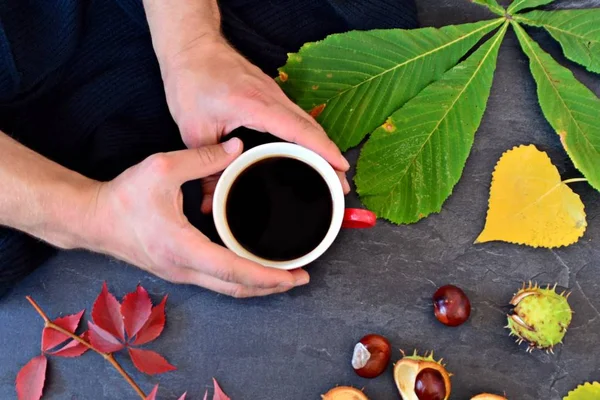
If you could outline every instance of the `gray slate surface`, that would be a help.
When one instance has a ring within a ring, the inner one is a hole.
[[[584,238],[574,246],[552,251],[495,243],[476,246],[472,243],[484,225],[491,172],[501,154],[516,144],[531,143],[548,152],[564,177],[577,176],[536,104],[535,86],[513,32],[509,32],[502,48],[488,109],[463,178],[441,213],[414,225],[400,227],[381,222],[372,230],[343,232],[332,249],[309,269],[313,279],[310,285],[279,296],[246,300],[235,300],[193,287],[171,285],[140,270],[103,257],[79,252],[61,253],[32,275],[0,303],[0,399],[15,398],[14,379],[18,369],[39,352],[41,321],[23,297],[30,293],[51,316],[76,312],[85,307],[89,310],[105,279],[118,297],[134,289],[139,281],[157,301],[168,292],[167,327],[161,338],[147,347],[164,354],[179,370],[152,378],[136,372],[125,355],[117,357],[147,392],[159,381],[161,398],[174,399],[186,389],[192,399],[200,399],[214,375],[233,399],[297,400],[314,399],[337,384],[361,386],[372,400],[398,399],[390,370],[374,381],[356,377],[349,363],[354,343],[364,334],[375,332],[388,336],[394,347],[393,359],[399,358],[399,349],[435,350],[454,374],[452,399],[465,399],[484,391],[504,393],[512,400],[557,400],[583,381],[600,379],[600,296],[600,196],[584,184],[574,185],[586,204],[589,226]],[[564,344],[553,355],[537,352],[528,355],[507,336],[503,307],[522,283],[531,279],[546,283],[556,283],[573,291],[570,301],[576,312]],[[137,398],[130,388],[104,359],[90,353],[78,359],[51,359],[46,399],[116,399]],[[471,321],[458,328],[445,328],[434,319],[429,298],[438,286],[451,282],[464,288],[473,302]],[[421,20],[426,27],[468,22],[490,17],[484,9],[465,0],[419,0]],[[582,81],[600,95],[600,78],[564,60],[558,47],[542,31],[530,30],[546,49],[571,68]],[[600,7],[600,0],[556,1],[555,7]],[[347,198],[350,206],[360,206],[355,194]],[[349,158],[356,160],[357,151],[352,151]]]

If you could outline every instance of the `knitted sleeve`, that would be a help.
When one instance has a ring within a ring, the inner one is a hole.
[[[73,53],[76,47],[81,26],[82,12],[84,2],[77,0],[55,0],[51,1],[31,0],[0,0],[0,105],[18,101],[19,97],[37,90],[43,90],[46,78],[66,61]]]
[[[5,30],[1,19],[0,21],[0,102],[3,102],[12,97],[16,93],[19,83],[19,75],[15,66],[13,57],[12,57],[10,45],[6,36]]]
[[[226,37],[237,49],[268,74],[274,76],[277,68],[285,63],[287,53],[297,51],[303,43],[322,39],[329,34],[357,29],[364,30],[379,28],[400,28],[409,29],[418,27],[415,0],[229,0],[218,0],[222,17],[222,30]],[[142,0],[115,0],[138,26],[149,31]]]
[[[129,16],[135,23],[146,30],[149,30],[144,8],[143,4],[143,0],[115,0],[119,5]]]

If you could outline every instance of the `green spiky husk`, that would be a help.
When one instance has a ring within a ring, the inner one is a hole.
[[[443,359],[443,358],[438,359],[437,361],[434,357],[434,352],[432,351],[428,352],[426,351],[423,356],[420,356],[417,351],[415,349],[412,355],[407,355],[401,350],[404,359],[405,358],[410,359],[418,361],[424,361],[433,362],[445,367],[446,364],[442,363]]]
[[[413,354],[411,355],[407,355],[402,352],[403,356],[403,358],[411,359],[421,361],[428,361],[437,362],[433,357],[433,351],[427,352],[425,352],[423,356],[419,356],[417,350],[414,350]]]
[[[563,400],[592,400],[600,398],[600,383],[596,382],[591,383],[587,382],[569,392],[567,396],[563,397]]]
[[[555,292],[555,287],[540,288],[537,284],[533,285],[530,283],[528,287],[524,287],[516,293],[511,302],[515,307],[512,315],[508,316],[508,326],[511,335],[516,336],[519,343],[525,341],[529,343],[528,352],[536,348],[551,352],[554,346],[562,342],[572,318],[572,312],[567,299],[568,295],[560,294]]]

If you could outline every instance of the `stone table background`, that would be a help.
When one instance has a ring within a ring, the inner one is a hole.
[[[168,358],[179,370],[152,378],[136,372],[127,356],[118,357],[146,392],[160,381],[160,399],[174,399],[187,389],[190,399],[200,399],[215,376],[232,399],[291,400],[316,399],[330,388],[340,384],[362,387],[372,400],[398,399],[390,368],[374,381],[356,377],[349,363],[354,345],[361,336],[374,331],[389,337],[394,349],[393,360],[400,357],[399,349],[435,350],[454,374],[452,399],[467,399],[480,392],[505,392],[510,400],[556,400],[584,381],[600,379],[600,246],[600,196],[584,184],[573,185],[585,202],[589,226],[584,238],[578,244],[558,250],[535,249],[500,243],[472,245],[485,220],[491,173],[500,155],[515,145],[531,143],[548,152],[564,177],[577,176],[536,103],[535,85],[513,32],[509,31],[501,49],[491,98],[463,177],[441,213],[410,226],[393,226],[382,221],[372,230],[342,232],[333,248],[309,269],[313,279],[309,285],[275,297],[237,300],[192,287],[172,285],[130,266],[100,256],[79,252],[63,253],[49,261],[0,302],[0,399],[15,398],[14,379],[19,368],[38,353],[42,321],[23,298],[30,293],[51,316],[76,312],[85,307],[89,310],[105,279],[118,298],[135,288],[138,282],[147,288],[155,301],[168,292],[167,327],[161,337],[149,346]],[[524,280],[558,284],[573,291],[570,301],[576,312],[563,346],[558,347],[554,356],[539,352],[528,354],[508,337],[503,307]],[[115,399],[136,398],[132,390],[103,358],[91,353],[77,359],[50,359],[46,399]],[[458,328],[446,328],[435,320],[429,300],[436,287],[450,282],[465,288],[474,308],[469,322]],[[486,10],[465,0],[419,0],[420,17],[424,27],[468,22],[491,17]],[[600,79],[563,59],[559,48],[544,32],[529,29],[537,40],[600,96]],[[555,7],[600,7],[600,0],[555,1]],[[361,205],[353,193],[348,200],[351,206]],[[357,151],[350,151],[349,158],[356,161]]]

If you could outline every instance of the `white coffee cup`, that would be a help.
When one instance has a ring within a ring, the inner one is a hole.
[[[333,243],[341,229],[345,219],[352,219],[350,214],[345,209],[345,200],[342,185],[334,169],[326,160],[316,153],[304,147],[290,143],[277,142],[257,146],[245,152],[226,168],[219,179],[215,189],[213,200],[213,215],[217,231],[225,246],[239,256],[269,267],[288,270],[302,267],[314,261],[326,252]],[[332,216],[329,229],[320,244],[307,254],[296,259],[283,261],[275,261],[262,258],[248,251],[239,243],[231,232],[227,221],[226,208],[228,194],[233,184],[241,173],[259,161],[274,157],[286,157],[302,161],[310,166],[321,175],[328,187],[331,195],[332,205]],[[369,224],[374,223],[375,215],[371,213],[370,219]],[[354,222],[361,222],[354,218]]]

